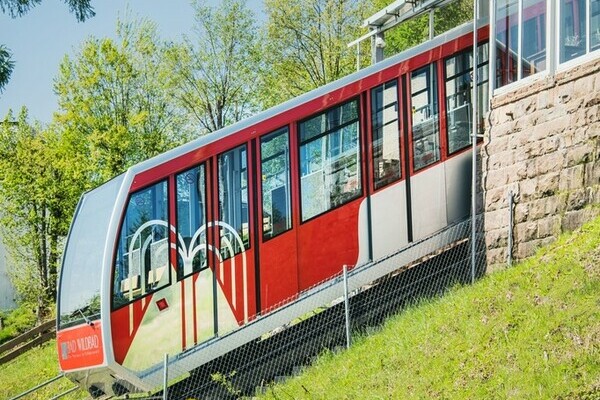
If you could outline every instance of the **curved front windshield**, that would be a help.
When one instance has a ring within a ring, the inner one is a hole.
[[[79,204],[72,223],[63,259],[59,292],[59,324],[63,328],[100,318],[100,297],[102,265],[109,224],[116,199],[123,179],[122,175],[83,195]]]

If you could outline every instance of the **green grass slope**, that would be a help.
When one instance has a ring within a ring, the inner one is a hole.
[[[572,234],[565,235],[552,245],[539,251],[536,256],[514,267],[487,276],[473,286],[455,288],[443,297],[414,306],[388,321],[378,334],[359,338],[349,350],[337,355],[326,353],[301,375],[281,384],[269,387],[262,399],[424,399],[428,398],[463,399],[600,399],[600,218]]]
[[[59,373],[59,369],[56,348],[56,341],[53,340],[37,348],[32,349],[25,354],[7,363],[0,366],[0,399],[9,399],[18,395],[52,378],[56,377]],[[76,385],[66,378],[62,378],[25,397],[27,400],[38,399],[49,399],[74,387]],[[88,397],[86,392],[79,390],[75,392],[60,398],[65,400],[74,399],[82,399]]]

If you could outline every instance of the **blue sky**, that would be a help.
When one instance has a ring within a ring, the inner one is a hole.
[[[16,64],[10,81],[0,96],[0,119],[4,118],[9,109],[17,112],[24,104],[29,110],[30,119],[48,123],[57,109],[57,100],[53,90],[53,80],[57,75],[59,65],[65,54],[73,55],[88,36],[104,37],[114,37],[117,18],[125,16],[128,10],[133,17],[145,17],[157,23],[159,33],[164,39],[177,40],[185,34],[191,34],[194,21],[192,8],[189,0],[98,0],[92,1],[97,15],[83,23],[78,23],[74,15],[70,13],[66,4],[59,0],[45,0],[23,17],[13,19],[0,12],[0,43],[5,44],[11,51]],[[248,5],[260,19],[264,19],[261,0],[247,0]],[[213,5],[218,4],[220,0],[208,0],[207,3]]]

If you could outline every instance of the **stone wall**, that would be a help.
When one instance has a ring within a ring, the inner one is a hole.
[[[514,193],[513,256],[518,259],[532,255],[538,247],[553,242],[561,232],[574,229],[598,213],[600,209],[591,205],[600,205],[600,59],[599,59],[495,97],[492,101],[487,130],[482,150],[486,242],[488,251],[488,269],[506,263],[508,251],[509,213],[507,195],[510,190]]]

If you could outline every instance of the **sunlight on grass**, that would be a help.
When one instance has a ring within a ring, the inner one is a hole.
[[[358,338],[350,350],[338,355],[327,353],[301,375],[282,384],[269,387],[263,397],[270,399],[393,399],[416,398],[498,399],[551,398],[600,398],[600,218],[571,235],[564,235],[553,245],[541,251],[534,257],[512,268],[487,276],[473,286],[455,288],[442,298],[431,300],[410,308],[387,322],[380,332],[371,336]]]

